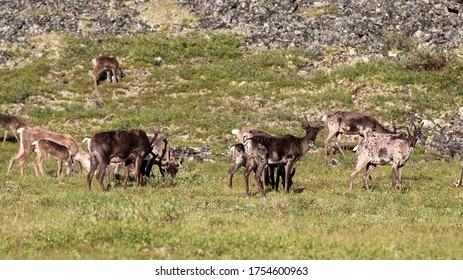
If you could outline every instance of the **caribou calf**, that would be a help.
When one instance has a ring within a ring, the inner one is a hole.
[[[392,165],[392,181],[391,190],[393,190],[397,185],[402,193],[402,177],[403,167],[409,158],[411,153],[415,147],[422,130],[423,124],[418,128],[413,124],[413,132],[410,132],[410,129],[407,130],[408,134],[406,137],[398,134],[383,134],[374,132],[370,132],[367,139],[360,145],[357,152],[358,160],[355,168],[349,178],[349,189],[352,189],[354,179],[361,170],[366,167],[366,171],[363,177],[364,185],[367,190],[369,189],[368,182],[371,174],[377,165]]]
[[[350,135],[357,134],[364,138],[369,132],[388,133],[394,133],[384,127],[371,115],[367,113],[336,111],[328,114],[322,117],[322,121],[324,120],[328,129],[328,133],[324,141],[325,156],[328,156],[328,150],[329,143],[334,136],[336,136],[336,146],[342,155],[346,155],[340,145],[343,134]],[[359,138],[356,149],[361,142],[362,138]]]
[[[35,146],[35,151],[37,155],[36,159],[33,161],[36,175],[37,177],[39,174],[39,170],[42,175],[44,175],[43,168],[43,162],[46,157],[50,157],[55,158],[58,162],[57,173],[57,177],[61,176],[62,170],[62,166],[63,160],[67,165],[67,170],[66,175],[70,175],[72,171],[72,159],[67,148],[64,146],[51,141],[41,139],[33,142],[32,144]]]
[[[306,133],[304,137],[300,138],[290,135],[279,137],[262,136],[262,135],[253,136],[249,138],[245,138],[244,146],[247,160],[245,174],[245,189],[246,195],[249,195],[249,185],[247,184],[249,175],[252,170],[255,172],[255,183],[258,186],[262,196],[265,197],[265,192],[261,180],[262,174],[269,164],[283,164],[285,169],[285,178],[284,185],[285,193],[289,193],[289,183],[290,175],[293,166],[297,160],[308,152],[308,151],[313,144],[318,133],[321,129],[318,123],[315,127],[311,127],[306,116],[304,114],[304,118],[307,123],[302,125]]]
[[[234,134],[240,144],[244,143],[244,137],[249,138],[253,136],[261,135],[266,136],[276,136],[264,131],[259,130],[245,127],[238,129],[233,129],[231,134]],[[278,190],[278,186],[276,185],[276,181],[279,181],[279,177],[285,176],[277,173],[277,178],[275,181],[275,169],[276,167],[278,172],[278,170],[282,170],[282,168],[278,168],[278,165],[269,165],[267,169],[264,171],[263,178],[265,185],[270,185]],[[242,166],[246,165],[245,158],[244,161],[236,167],[232,174],[230,171],[228,175],[232,177],[235,172]],[[234,160],[234,156],[231,152],[232,160]],[[229,185],[231,188],[231,183],[229,180]],[[233,168],[233,164],[232,166],[231,168]]]
[[[140,173],[142,160],[149,155],[152,151],[151,143],[144,131],[140,129],[133,129],[129,131],[124,130],[104,132],[98,133],[93,136],[89,142],[90,154],[90,170],[87,179],[88,186],[90,190],[93,176],[97,168],[97,163],[99,169],[98,171],[97,180],[103,191],[108,190],[104,188],[103,180],[110,162],[124,162],[126,167],[124,177],[124,187],[126,189],[129,172],[129,168],[128,167],[133,160],[135,163],[135,171],[136,185],[140,187]]]
[[[228,172],[228,181],[229,187],[232,187],[232,182],[233,176],[237,171],[240,167],[246,166],[246,156],[245,152],[244,145],[240,143],[238,143],[231,147],[230,150],[231,162],[231,166]]]
[[[161,169],[166,173],[173,179],[175,179],[176,175],[182,166],[183,164],[183,157],[185,150],[182,148],[177,160],[174,154],[174,149],[170,148],[168,148],[169,153],[166,153],[166,158],[162,160],[162,162]]]

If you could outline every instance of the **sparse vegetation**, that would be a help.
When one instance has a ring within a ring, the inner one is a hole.
[[[369,111],[388,126],[395,117],[403,126],[411,108],[424,118],[455,114],[461,103],[461,62],[451,59],[431,70],[410,68],[410,65],[432,65],[427,57],[414,56],[413,60],[372,59],[368,62],[335,65],[326,70],[319,68],[310,73],[296,70],[298,65],[321,62],[324,58],[301,50],[269,51],[246,55],[240,52],[240,38],[233,35],[195,33],[171,38],[160,34],[141,36],[92,39],[88,38],[69,38],[60,58],[32,58],[28,66],[0,70],[0,108],[5,111],[16,105],[21,110],[19,116],[30,124],[51,128],[59,132],[71,133],[76,139],[105,130],[118,129],[125,125],[153,132],[159,120],[163,127],[162,132],[174,146],[211,146],[213,155],[205,162],[188,161],[178,174],[175,186],[163,183],[159,178],[151,178],[146,187],[123,189],[117,186],[104,193],[97,187],[88,192],[83,174],[56,179],[54,162],[45,160],[46,177],[35,178],[30,158],[26,166],[26,176],[20,177],[17,165],[10,176],[0,175],[0,258],[5,259],[462,259],[462,189],[453,187],[459,171],[459,162],[416,148],[404,171],[405,194],[389,191],[390,171],[388,167],[378,167],[371,182],[374,191],[362,190],[360,179],[354,181],[354,191],[347,190],[348,177],[356,161],[353,152],[344,157],[333,155],[340,163],[327,168],[321,145],[327,130],[321,131],[316,141],[316,148],[298,162],[292,193],[288,195],[269,191],[266,200],[257,195],[257,188],[251,183],[252,198],[243,198],[242,170],[236,174],[233,190],[227,187],[228,149],[236,141],[230,133],[232,128],[251,126],[279,134],[303,135],[301,124],[302,113],[307,113],[313,125],[323,113],[335,109]],[[91,59],[101,53],[117,56],[126,75],[119,84],[100,83],[98,94],[94,92],[90,75]],[[10,138],[0,152],[0,169],[5,171],[10,157],[18,150],[18,144]],[[36,96],[60,101],[58,105],[44,104]],[[160,67],[152,65],[158,55],[166,64]],[[98,98],[105,103],[101,106],[95,105]],[[30,96],[22,100],[17,98],[26,93]]]
[[[299,8],[294,12],[297,14],[301,15],[305,15],[309,17],[310,18],[316,18],[320,16],[327,15],[332,13],[335,11],[336,7],[335,5],[328,5],[326,6],[325,6],[317,8]]]

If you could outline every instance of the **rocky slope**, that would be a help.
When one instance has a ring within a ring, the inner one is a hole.
[[[3,0],[0,5],[0,39],[3,44],[6,41],[15,41],[21,38],[52,32],[67,31],[81,35],[87,32],[94,34],[103,34],[107,33],[118,34],[132,34],[136,32],[149,31],[153,30],[142,20],[136,19],[139,14],[136,2],[131,5],[127,5],[125,1],[112,2],[108,1],[99,1],[67,0],[63,1],[53,0],[42,1],[26,0],[13,1]]]
[[[461,27],[463,23],[463,0],[432,0],[416,1],[394,0],[362,0],[358,1],[342,0],[268,0],[264,1],[256,0],[219,0],[209,1],[187,0],[179,0],[179,2],[188,7],[198,15],[200,28],[230,28],[239,27],[245,30],[248,36],[247,43],[260,45],[265,48],[284,48],[296,46],[314,49],[318,49],[333,45],[346,45],[364,49],[370,51],[384,51],[401,46],[403,40],[412,39],[421,44],[449,48],[456,48],[463,40],[463,31]]]
[[[83,0],[0,0],[0,65],[6,63],[9,57],[7,49],[12,46],[27,50],[39,47],[32,38],[46,36],[48,41],[50,34],[60,34],[69,33],[81,36],[97,37],[103,35],[130,35],[138,33],[147,33],[161,30],[171,32],[182,30],[183,26],[194,25],[195,17],[191,15],[186,10],[175,4],[174,0],[145,0],[119,1],[111,0],[107,1]],[[43,42],[43,37],[38,40]],[[56,42],[51,42],[52,47]],[[54,40],[60,42],[59,38]]]
[[[334,45],[352,46],[369,52],[382,52],[395,48],[400,48],[409,38],[421,44],[447,48],[457,48],[463,39],[463,0],[362,0],[358,1],[342,0],[214,0],[210,1],[198,0],[176,0],[183,9],[170,0],[97,1],[69,0],[49,0],[45,1],[21,0],[16,1],[0,0],[0,44],[23,39],[35,35],[57,31],[66,31],[82,35],[129,34],[156,31],[168,19],[159,15],[171,12],[169,20],[171,31],[175,32],[186,28],[225,29],[239,29],[247,35],[246,44],[269,48],[303,47],[318,50]],[[198,25],[195,19],[185,20],[186,14],[185,9],[190,11],[197,17]]]

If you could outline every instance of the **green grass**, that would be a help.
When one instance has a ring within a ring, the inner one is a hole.
[[[436,118],[445,114],[451,119],[461,103],[461,63],[450,58],[443,67],[414,67],[442,62],[441,54],[410,54],[407,59],[393,61],[374,59],[367,63],[345,64],[307,74],[296,70],[299,65],[318,62],[324,58],[299,49],[283,51],[274,50],[245,55],[240,52],[240,38],[231,35],[199,32],[172,38],[158,34],[108,38],[68,38],[59,59],[33,59],[27,67],[0,70],[1,109],[19,106],[22,118],[30,124],[72,134],[77,140],[100,131],[118,129],[124,126],[142,128],[152,133],[159,121],[172,146],[212,147],[212,155],[206,162],[186,161],[173,186],[156,177],[149,180],[145,187],[138,188],[130,181],[128,190],[116,185],[104,194],[94,181],[91,191],[86,186],[86,174],[75,174],[69,177],[55,178],[55,161],[45,160],[45,177],[35,177],[31,157],[26,164],[26,176],[20,176],[17,162],[10,176],[4,175],[9,160],[19,147],[12,139],[1,147],[0,160],[0,259],[462,259],[462,189],[453,186],[459,171],[459,161],[446,159],[422,148],[417,148],[404,169],[404,193],[390,191],[390,167],[377,167],[372,176],[373,191],[362,190],[361,174],[356,178],[352,192],[347,189],[348,178],[357,160],[351,152],[344,158],[337,154],[327,159],[323,157],[322,145],[326,130],[322,131],[316,140],[317,149],[301,159],[297,164],[293,192],[289,195],[268,190],[267,199],[262,199],[251,179],[251,198],[244,198],[243,171],[236,172],[233,189],[227,186],[228,148],[236,142],[230,132],[234,127],[251,126],[275,133],[302,136],[302,113],[307,113],[314,124],[324,112],[343,109],[370,112],[389,125],[396,118],[399,126],[407,124],[410,107],[423,117]],[[97,94],[88,73],[91,69],[90,60],[101,52],[118,57],[127,75],[117,84],[101,83]],[[62,102],[57,105],[34,101],[36,96]],[[152,64],[158,55],[164,59],[166,65],[159,67]],[[332,157],[340,161],[331,168],[325,165]],[[17,100],[24,92],[32,96],[24,101]],[[103,106],[95,105],[98,98],[104,102]],[[346,138],[345,145],[354,143]],[[68,83],[60,82],[67,77]]]
[[[227,157],[214,157],[215,163],[202,163],[188,162],[179,175],[176,186],[165,186],[153,179],[146,187],[113,188],[105,194],[96,185],[89,191],[85,186],[83,174],[55,179],[54,174],[55,163],[47,162],[47,176],[36,178],[29,163],[27,176],[18,177],[15,171],[11,177],[4,176],[1,197],[3,222],[1,228],[0,255],[5,259],[240,259],[459,259],[463,257],[461,249],[461,209],[462,191],[451,186],[458,171],[458,164],[449,162],[421,163],[418,155],[405,169],[405,194],[389,191],[390,167],[378,168],[373,175],[374,192],[361,189],[361,178],[356,179],[353,191],[347,191],[347,178],[352,168],[350,160],[343,161],[336,167],[323,167],[325,160],[321,155],[309,155],[298,164],[294,188],[298,191],[289,195],[269,191],[267,199],[262,199],[252,184],[252,198],[243,198],[242,172],[236,173],[234,189],[226,186]]]

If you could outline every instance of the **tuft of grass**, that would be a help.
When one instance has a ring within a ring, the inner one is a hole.
[[[48,75],[50,72],[51,67],[50,65],[51,61],[46,60],[42,60],[25,67],[10,69],[0,69],[0,83],[2,86],[0,90],[2,97],[0,104],[17,103],[21,102],[21,96],[26,95],[43,95],[47,93],[54,93],[55,89],[47,87],[43,82],[41,78]]]
[[[411,70],[420,71],[426,71],[433,72],[438,71],[444,69],[447,65],[451,63],[452,59],[447,53],[440,51],[433,51],[426,49],[420,49],[414,51],[409,54],[406,61],[407,69]]]
[[[333,13],[336,9],[336,6],[331,4],[329,5],[317,8],[300,8],[295,11],[295,14],[300,15],[305,15],[311,18],[315,18]]]

